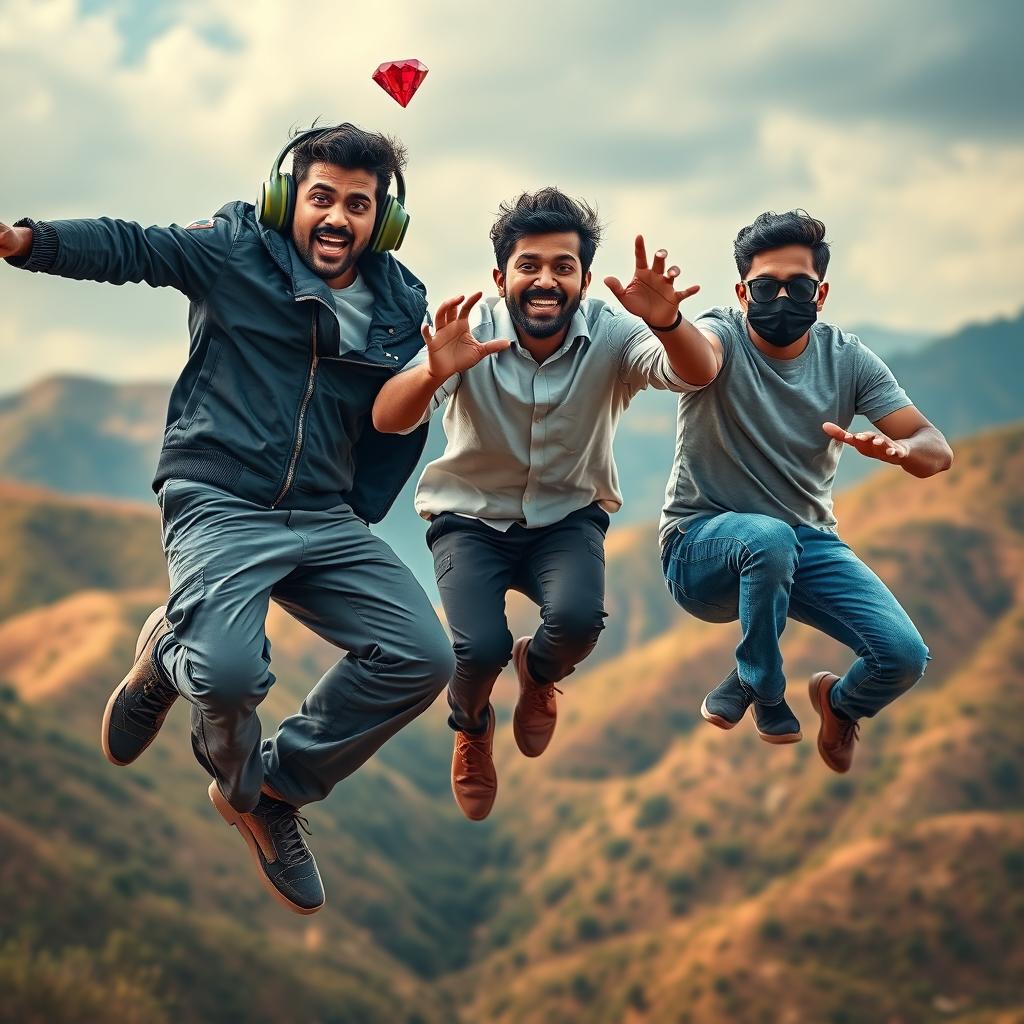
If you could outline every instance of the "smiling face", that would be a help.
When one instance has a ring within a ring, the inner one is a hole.
[[[301,182],[296,184],[296,201],[292,224],[292,240],[303,262],[332,288],[347,287],[354,280],[356,262],[366,249],[373,235],[376,212],[376,175],[370,172],[322,162],[312,164]]]
[[[520,335],[539,340],[551,338],[565,331],[585,295],[591,279],[589,270],[584,276],[580,259],[580,240],[577,232],[557,232],[524,236],[516,244],[504,270],[494,270],[494,278],[500,294],[505,300],[511,317]]]

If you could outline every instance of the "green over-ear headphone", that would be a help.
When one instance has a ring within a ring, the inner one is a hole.
[[[295,205],[296,187],[292,173],[280,172],[280,166],[285,156],[299,143],[313,136],[340,128],[348,128],[358,131],[352,124],[345,124],[314,129],[300,133],[283,147],[275,160],[268,178],[261,186],[256,206],[256,215],[259,222],[269,228],[281,232],[289,230]],[[374,253],[399,249],[407,231],[410,218],[404,207],[405,197],[405,181],[400,171],[395,171],[397,197],[388,194],[377,214],[376,225],[369,247]]]

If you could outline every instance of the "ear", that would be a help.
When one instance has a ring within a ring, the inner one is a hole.
[[[499,296],[504,299],[505,295],[505,278],[501,271],[496,268],[493,271],[493,278],[497,287]]]
[[[591,283],[592,277],[591,271],[588,270],[583,278],[581,293],[581,299],[585,298],[588,289]]]
[[[818,299],[816,304],[816,308],[819,313],[822,309],[829,291],[829,286],[828,282],[824,282],[820,285]]]
[[[742,282],[737,282],[735,285],[735,291],[740,307],[745,313],[748,309],[749,301],[747,297],[745,284]]]

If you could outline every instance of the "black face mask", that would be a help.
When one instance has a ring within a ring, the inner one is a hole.
[[[773,346],[781,348],[786,347],[796,341],[806,333],[817,320],[817,310],[814,302],[796,302],[788,296],[781,295],[769,302],[749,302],[747,320],[760,337]]]

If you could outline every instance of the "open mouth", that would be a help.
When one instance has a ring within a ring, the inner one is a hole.
[[[321,256],[328,260],[333,260],[342,256],[350,246],[350,240],[344,236],[327,233],[320,233],[315,236],[315,243],[316,249]]]
[[[532,315],[538,315],[543,316],[558,312],[562,305],[562,300],[551,298],[534,298],[527,301],[526,306],[527,311]]]

